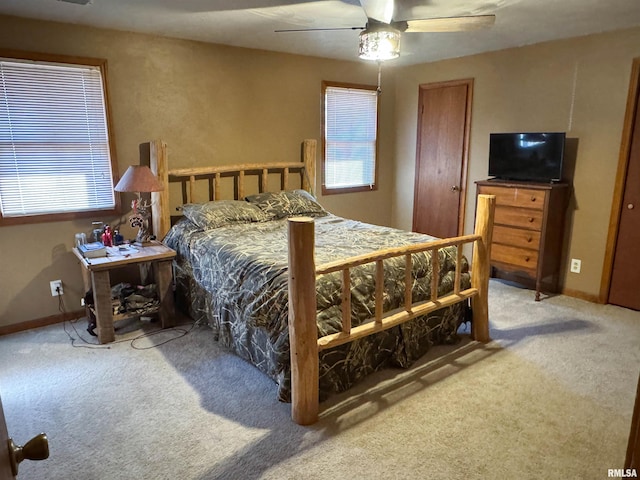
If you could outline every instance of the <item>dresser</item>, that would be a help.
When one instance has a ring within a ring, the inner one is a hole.
[[[539,183],[487,180],[476,182],[478,194],[496,195],[495,218],[491,254],[492,276],[517,282],[535,290],[535,300],[540,301],[540,291],[557,292],[563,245],[564,223],[569,194],[569,185],[565,183]]]

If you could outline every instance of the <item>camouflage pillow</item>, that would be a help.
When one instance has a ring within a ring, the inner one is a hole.
[[[328,215],[328,213],[322,206],[317,203],[312,195],[304,190],[296,190],[292,191],[268,192],[246,197],[247,202],[255,205],[260,208],[263,212],[269,216],[277,219],[295,216],[310,216],[315,217]]]
[[[185,217],[202,229],[212,229],[217,228],[231,224],[257,222],[263,222],[272,219],[255,205],[243,201],[227,200],[221,200],[198,204],[186,204],[182,206],[182,210]]]

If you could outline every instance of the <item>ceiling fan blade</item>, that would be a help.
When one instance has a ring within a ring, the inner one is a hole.
[[[358,27],[338,27],[316,28],[290,29],[285,29],[275,30],[274,33],[295,32],[301,32],[322,31],[326,31],[349,30],[363,30],[367,27],[362,26]]]
[[[401,24],[399,28],[400,30],[408,33],[419,32],[429,33],[434,32],[448,32],[469,31],[478,29],[487,28],[493,25],[495,21],[495,15],[479,15],[477,16],[469,16],[423,19],[402,21],[393,23]],[[401,29],[406,22],[406,29]]]
[[[380,22],[389,24],[392,21],[395,10],[395,4],[394,0],[359,0],[359,1],[367,16],[370,19],[376,20]]]

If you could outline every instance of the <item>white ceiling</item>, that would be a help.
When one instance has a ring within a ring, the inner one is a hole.
[[[278,29],[364,26],[367,20],[358,0],[93,0],[85,6],[56,0],[0,0],[0,14],[147,33],[214,43],[338,59],[362,61],[357,58],[358,30],[274,33]],[[640,0],[404,0],[396,19],[428,18],[467,15],[496,14],[496,24],[488,30],[450,33],[406,33],[402,35],[401,58],[388,62],[397,65],[410,65],[553,40],[631,27],[640,25]]]

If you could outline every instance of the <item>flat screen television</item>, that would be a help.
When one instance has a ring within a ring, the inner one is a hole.
[[[535,133],[490,133],[489,164],[489,176],[500,179],[509,180],[544,182],[561,181],[565,141],[565,132],[552,132],[540,133]]]

